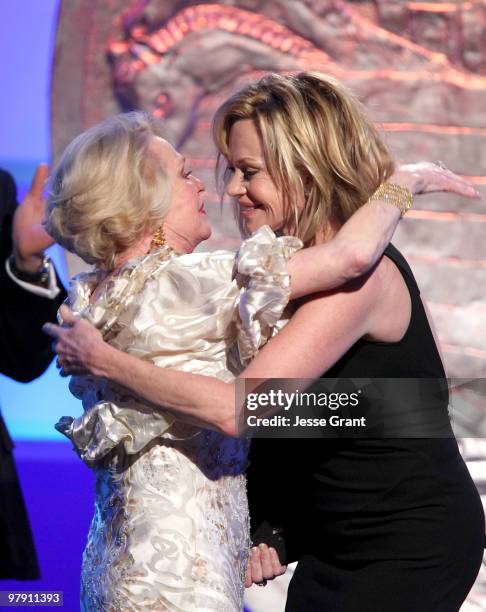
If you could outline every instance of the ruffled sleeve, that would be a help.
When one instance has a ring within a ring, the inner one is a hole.
[[[120,402],[100,401],[79,417],[62,417],[55,426],[58,431],[70,439],[76,451],[82,460],[89,465],[104,458],[112,449],[122,447],[125,453],[129,455],[138,453],[149,443],[154,439],[163,437],[175,440],[190,438],[198,433],[199,429],[176,420],[166,412],[160,412],[142,404],[138,404],[132,400],[129,406],[120,405]]]
[[[272,336],[276,325],[283,314],[290,298],[290,277],[287,270],[287,262],[304,245],[300,239],[290,236],[277,237],[269,226],[263,226],[242,244],[236,256],[235,265],[236,280],[242,289],[239,303],[238,348],[241,362],[246,365]]]

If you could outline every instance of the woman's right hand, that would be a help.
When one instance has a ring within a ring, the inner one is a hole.
[[[440,162],[435,163],[431,162],[419,162],[417,163],[399,165],[387,182],[398,184],[409,189],[413,195],[416,195],[435,192],[449,192],[473,199],[481,199],[481,195],[470,182],[448,169]]]
[[[42,328],[45,333],[53,338],[53,347],[58,356],[57,365],[62,376],[91,374],[99,376],[104,376],[103,367],[106,361],[105,352],[108,346],[104,341],[99,330],[85,320],[76,316],[66,305],[62,305],[60,311],[63,321],[63,327],[47,322]]]
[[[261,586],[265,586],[266,582],[284,574],[287,568],[286,564],[281,566],[277,551],[273,547],[269,547],[265,544],[260,544],[251,548],[249,557],[245,582],[245,587],[248,588],[255,584]]]

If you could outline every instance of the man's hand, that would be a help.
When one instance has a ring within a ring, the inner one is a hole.
[[[66,305],[60,307],[60,313],[63,319],[63,327],[49,323],[44,324],[43,331],[54,339],[53,348],[58,353],[57,365],[62,376],[91,374],[103,377],[102,367],[106,361],[105,352],[108,346],[104,341],[99,330],[85,320],[77,317],[73,313]]]
[[[250,587],[254,584],[264,586],[267,580],[271,580],[285,573],[287,566],[281,566],[278,554],[274,548],[262,543],[257,547],[252,547],[248,563],[245,583],[245,587]]]
[[[22,202],[18,205],[14,214],[12,230],[13,251],[16,266],[19,270],[33,273],[38,271],[41,267],[44,250],[53,244],[53,240],[43,228],[42,223],[45,213],[45,201],[43,197],[43,191],[48,175],[48,165],[40,164],[36,170],[29,190]]]

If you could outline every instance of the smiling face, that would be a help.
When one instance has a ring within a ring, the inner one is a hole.
[[[194,176],[191,171],[186,165],[185,158],[181,155],[165,140],[157,136],[151,140],[150,150],[159,160],[169,178],[170,188],[170,209],[164,221],[164,227],[167,243],[177,251],[188,253],[192,252],[197,245],[210,237],[211,231],[204,208],[204,199],[205,187],[201,180]]]
[[[282,226],[285,216],[285,202],[281,192],[270,175],[266,165],[260,137],[254,121],[250,119],[246,119],[235,122],[231,129],[228,144],[228,167],[231,177],[226,186],[226,193],[235,199],[238,205],[239,214],[248,233],[252,233],[262,226],[268,224],[273,230],[285,230]]]
[[[219,161],[225,160],[230,171],[224,177],[226,192],[237,201],[241,228],[250,233],[266,223],[281,233],[296,235],[308,246],[326,238],[360,207],[365,204],[378,187],[392,175],[394,165],[389,153],[359,100],[342,84],[331,77],[315,72],[305,72],[294,75],[268,74],[237,92],[222,104],[216,112],[213,125],[213,136],[220,155]]]

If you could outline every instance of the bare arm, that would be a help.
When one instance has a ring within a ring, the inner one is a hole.
[[[62,307],[63,318],[70,328],[62,328],[47,323],[44,330],[56,339],[60,365],[65,368],[65,373],[73,374],[89,372],[108,379],[127,388],[150,403],[176,413],[182,418],[196,424],[213,427],[230,435],[237,434],[235,385],[222,382],[216,378],[162,368],[117,350],[104,342],[98,330],[82,319],[76,319],[67,307]],[[329,368],[359,338],[367,332],[372,309],[371,305],[376,293],[376,280],[355,281],[347,286],[343,292],[317,296],[301,307],[283,331],[267,344],[241,376],[245,378],[299,377],[310,378]]]
[[[302,250],[295,254],[288,263],[288,270],[291,277],[291,300],[307,295],[336,288],[370,271],[377,262],[391,240],[400,219],[400,212],[397,207],[382,200],[373,200],[360,207],[340,229],[332,240],[318,246]],[[472,185],[459,176],[448,170],[427,161],[400,166],[388,181],[408,188],[413,195],[442,191],[450,192],[471,198],[478,198],[479,194]]]
[[[401,217],[400,211],[396,206],[380,201],[370,201],[356,211],[348,221],[342,226],[333,239],[323,244],[301,250],[294,254],[286,265],[291,279],[291,300],[321,291],[334,289],[366,273],[375,265],[390,241]]]
[[[231,435],[236,435],[235,398],[235,388],[233,384],[224,383],[217,378],[157,367],[151,363],[132,356],[114,348],[100,339],[99,343],[95,342],[91,345],[91,358],[90,371],[97,376],[101,376],[129,389],[132,393],[157,406],[162,406],[188,421],[199,426],[212,427]],[[84,320],[74,324],[84,328],[83,323],[90,327]],[[79,328],[79,336],[91,330]],[[65,351],[65,344],[60,348]],[[76,373],[70,369],[70,373]]]

